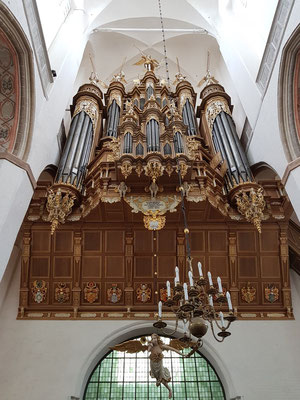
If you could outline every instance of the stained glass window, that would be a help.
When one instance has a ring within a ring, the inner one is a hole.
[[[162,385],[156,388],[155,379],[150,377],[149,368],[149,361],[147,353],[128,354],[123,352],[110,351],[98,364],[92,373],[85,389],[84,400],[114,400],[118,399],[131,400],[168,399],[168,390]],[[197,351],[191,358],[183,358],[175,352],[165,351],[163,362],[164,366],[168,368],[172,377],[171,386],[174,400],[191,400],[195,399],[208,400],[225,400],[224,390],[222,384],[213,368],[207,360]],[[165,343],[169,344],[169,338],[162,338]],[[191,350],[184,350],[183,353],[187,354]]]

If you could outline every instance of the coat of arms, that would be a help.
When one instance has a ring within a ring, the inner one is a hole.
[[[247,287],[244,287],[241,289],[242,299],[243,300],[248,303],[250,303],[255,299],[256,293],[256,288],[252,286],[250,286],[250,282],[248,282],[247,285]]]
[[[114,303],[118,303],[120,300],[122,294],[122,290],[121,289],[117,287],[117,284],[113,284],[112,287],[107,290],[107,298],[109,302]]]
[[[167,288],[161,288],[160,291],[160,299],[162,302],[166,302],[168,297],[167,296]],[[173,290],[171,287],[171,297],[173,297]]]
[[[98,299],[99,292],[99,288],[98,288],[96,283],[92,281],[87,283],[85,288],[84,289],[84,299],[88,301],[86,302],[93,303]]]
[[[278,287],[277,287],[273,284],[269,284],[265,289],[265,296],[266,300],[267,300],[271,303],[273,303],[279,299],[279,291]]]
[[[35,280],[33,283],[33,288],[32,286],[31,291],[33,298],[36,303],[41,303],[45,300],[47,292],[46,282],[43,280]]]
[[[60,303],[68,302],[70,298],[70,290],[66,283],[62,282],[61,282],[59,283],[58,283],[56,288],[55,289],[55,300]]]
[[[137,299],[138,301],[144,303],[149,302],[151,298],[151,288],[149,288],[147,284],[142,284],[136,289]]]

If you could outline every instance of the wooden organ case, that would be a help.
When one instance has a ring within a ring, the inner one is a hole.
[[[187,281],[186,247],[180,206],[180,191],[183,192],[191,240],[191,249],[195,271],[197,261],[201,261],[205,273],[210,270],[215,281],[220,275],[225,289],[230,290],[235,314],[240,319],[293,319],[289,275],[287,230],[291,207],[279,181],[264,181],[260,184],[254,181],[248,162],[237,137],[231,114],[232,108],[229,97],[221,85],[211,82],[201,92],[201,105],[195,114],[196,95],[190,83],[182,77],[178,81],[175,92],[171,92],[155,75],[154,65],[149,61],[144,77],[135,83],[132,91],[126,92],[121,74],[115,76],[104,97],[95,82],[81,86],[74,98],[70,131],[54,180],[40,179],[23,224],[23,243],[19,319],[155,319],[158,301],[166,299],[166,280],[173,281],[175,265],[179,267],[181,281]],[[165,308],[164,318],[173,317]],[[178,173],[183,181],[180,187]],[[196,116],[200,119],[199,127]]]

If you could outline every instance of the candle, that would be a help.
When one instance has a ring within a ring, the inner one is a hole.
[[[170,297],[171,296],[171,292],[170,283],[169,281],[166,282],[167,290],[167,296]]]
[[[212,295],[209,295],[209,304],[212,308],[213,306],[213,300]]]
[[[223,314],[220,310],[219,317],[220,315],[221,325],[223,327],[225,327]]]
[[[158,316],[161,320],[162,314],[162,303],[163,302],[159,301],[158,306]]]
[[[184,294],[185,300],[188,301],[188,295],[187,284],[185,283],[183,284]]]
[[[219,293],[223,293],[222,284],[221,282],[221,278],[219,277],[217,277],[217,280]]]
[[[226,294],[228,304],[229,310],[230,311],[234,310],[233,309],[231,299],[230,293],[227,291]]]
[[[179,276],[179,269],[176,265],[175,270],[175,274],[177,283],[178,282],[180,281]]]
[[[200,277],[203,277],[202,267],[201,262],[198,262],[198,266],[199,274]]]
[[[175,276],[174,281],[174,286],[176,287],[177,284],[177,280]]]
[[[190,286],[192,287],[193,285],[193,278],[192,273],[190,270],[188,273]]]
[[[208,274],[209,284],[211,286],[213,286],[212,277],[210,271],[208,271],[207,276]]]

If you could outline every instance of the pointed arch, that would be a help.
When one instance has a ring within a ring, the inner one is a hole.
[[[0,86],[0,153],[9,153],[21,160],[26,161],[30,148],[34,115],[35,96],[34,89],[33,57],[31,48],[27,38],[19,23],[9,9],[2,3],[0,3],[0,18],[1,22],[0,33],[0,43],[1,47],[0,60],[0,74],[2,78]]]

